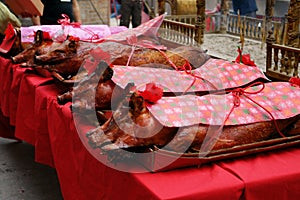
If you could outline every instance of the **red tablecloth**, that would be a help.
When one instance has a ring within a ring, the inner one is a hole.
[[[1,107],[0,118],[0,137],[16,137],[30,143],[35,146],[35,160],[39,162],[56,168],[62,192],[64,199],[80,199],[168,199],[223,199],[298,199],[300,194],[300,149],[295,147],[274,152],[264,153],[239,159],[224,161],[202,166],[157,173],[130,173],[118,171],[103,164],[93,157],[82,142],[79,135],[81,131],[76,130],[69,104],[59,105],[56,100],[58,91],[52,80],[33,74],[31,70],[27,71],[11,64],[8,60],[0,58],[0,103]],[[126,167],[130,170],[142,167],[135,164]],[[88,125],[82,124],[81,130],[89,129]],[[14,126],[8,125],[9,121],[16,126],[15,135],[13,130]]]

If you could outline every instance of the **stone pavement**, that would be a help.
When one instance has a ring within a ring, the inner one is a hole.
[[[32,145],[22,142],[18,142],[11,140],[0,138],[0,200],[59,200],[63,199],[61,193],[59,184],[55,169],[35,162],[34,159],[34,148]]]

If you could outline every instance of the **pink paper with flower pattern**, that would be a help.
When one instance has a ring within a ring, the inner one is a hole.
[[[231,93],[220,95],[215,95],[211,94],[203,96],[189,95],[170,97],[164,97],[155,104],[147,107],[155,118],[159,120],[164,126],[175,127],[180,127],[198,124],[221,125],[240,125],[272,120],[271,116],[266,110],[270,112],[275,119],[284,119],[296,116],[300,113],[300,88],[291,86],[288,82],[273,82],[265,84],[265,88],[259,94],[246,94],[252,99],[264,107],[262,108],[248,99],[244,96],[241,96],[240,101],[240,106],[235,107],[224,124],[225,119],[233,105],[233,101],[234,99]],[[247,92],[255,92],[262,88],[262,85],[246,89]]]
[[[146,22],[135,28],[126,30],[122,32],[106,37],[105,40],[122,41],[126,41],[127,38],[133,35],[137,36],[143,36],[156,37],[157,35],[158,30],[164,18],[164,15],[160,15],[160,16]]]
[[[260,78],[267,79],[263,73],[259,68],[231,62],[220,59],[212,59],[212,58],[199,68],[193,71],[194,74],[203,78],[213,84],[215,88],[201,79],[198,78],[194,84],[193,83],[195,78],[184,71],[169,70],[163,69],[139,67],[140,68],[135,67],[117,66],[114,67],[114,75],[112,79],[116,84],[123,88],[130,82],[133,82],[140,89],[144,88],[145,85],[152,82],[164,88],[164,92],[175,92],[173,93],[185,92],[188,88],[187,92],[210,91],[217,89],[219,90],[231,88],[240,87]]]

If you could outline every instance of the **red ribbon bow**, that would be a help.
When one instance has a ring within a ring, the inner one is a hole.
[[[0,46],[0,52],[2,53],[6,53],[4,54],[8,53],[13,46],[17,37],[17,33],[12,24],[8,22],[7,27],[4,33],[5,35],[5,37],[2,42]]]
[[[247,99],[251,101],[267,112],[272,119],[276,128],[276,129],[281,136],[284,137],[286,137],[281,132],[275,118],[274,117],[270,111],[269,111],[260,104],[251,98],[248,94],[257,94],[264,90],[265,86],[263,82],[258,82],[251,84],[245,88],[241,88],[233,89],[234,90],[228,92],[231,92],[234,98],[233,103],[234,104],[230,111],[226,117],[224,121],[224,125],[228,119],[234,108],[240,106],[240,99],[242,96],[247,98]],[[249,88],[254,86],[258,86],[260,85],[263,87],[259,89],[259,90],[251,92],[245,91]]]
[[[207,142],[205,142],[201,148],[204,152],[206,152],[212,149],[214,144],[216,144],[214,142],[218,137],[220,135],[225,123],[229,118],[234,109],[235,108],[240,106],[241,101],[241,97],[244,97],[251,101],[267,112],[269,114],[273,121],[276,129],[281,136],[284,137],[285,137],[281,132],[277,123],[274,117],[270,111],[269,111],[257,102],[250,97],[249,94],[257,94],[263,91],[265,87],[264,83],[262,82],[257,82],[252,84],[251,84],[245,88],[240,88],[234,89],[230,91],[233,97],[233,105],[230,110],[222,124],[210,137]],[[251,91],[251,92],[246,91],[248,88],[256,86],[260,86],[259,85],[263,86],[259,89],[255,91]]]
[[[235,62],[238,63],[242,63],[249,66],[256,66],[256,65],[252,59],[251,61],[250,54],[242,54],[242,49],[241,51],[240,47],[238,47],[238,56],[236,58]]]
[[[62,25],[63,27],[66,26],[72,26],[74,28],[79,28],[84,31],[90,34],[91,35],[92,35],[89,40],[91,41],[89,42],[93,42],[93,40],[98,40],[100,39],[99,35],[96,34],[92,31],[86,28],[82,28],[81,25],[81,23],[77,22],[70,22],[70,19],[68,15],[64,14],[62,14],[62,16],[63,18],[58,20],[58,23]]]
[[[290,85],[296,87],[300,87],[300,78],[298,77],[292,77],[289,79],[289,83],[292,84]]]
[[[68,15],[64,14],[62,14],[62,16],[63,18],[58,20],[57,22],[63,26],[71,26],[75,28],[80,28],[81,24],[82,23],[76,22],[70,22],[70,19]]]
[[[144,91],[138,91],[139,95],[141,95],[148,104],[148,105],[155,104],[158,100],[162,98],[163,94],[163,89],[160,87],[159,87],[153,83],[147,83]]]

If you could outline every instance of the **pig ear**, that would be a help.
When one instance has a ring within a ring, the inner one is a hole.
[[[111,80],[113,76],[113,69],[109,66],[107,65],[106,69],[105,70],[102,75],[103,82],[104,81]]]
[[[40,46],[42,44],[43,38],[43,31],[41,30],[37,30],[34,34],[34,43],[38,46]]]
[[[78,42],[77,42],[74,40],[70,40],[70,43],[68,45],[68,51],[74,53],[76,53],[77,52]]]

